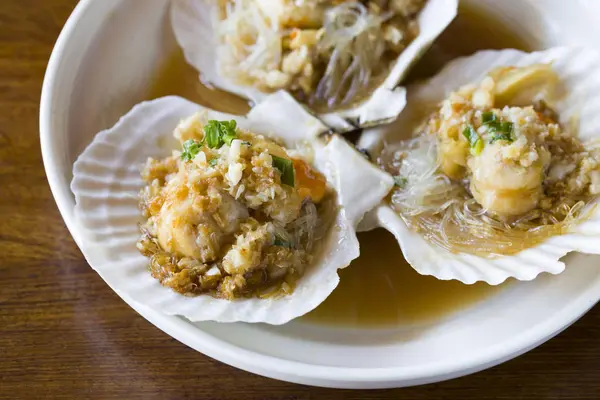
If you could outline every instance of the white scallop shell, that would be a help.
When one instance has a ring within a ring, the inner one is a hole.
[[[525,66],[538,63],[552,63],[554,70],[563,82],[564,96],[555,106],[564,124],[568,124],[572,117],[579,117],[579,135],[583,142],[600,138],[600,55],[589,49],[560,47],[539,52],[527,53],[515,50],[483,51],[471,56],[458,59],[448,64],[437,76],[426,82],[408,88],[408,105],[396,121],[391,125],[370,130],[364,133],[358,145],[370,149],[373,154],[378,154],[384,142],[391,143],[398,139],[409,137],[419,114],[419,109],[426,105],[437,104],[453,91],[466,84],[479,81],[492,69],[502,66]],[[543,272],[558,274],[564,270],[565,265],[560,259],[568,253],[573,251],[591,254],[600,254],[600,209],[596,209],[590,219],[579,225],[573,233],[551,238],[540,245],[511,256],[488,259],[466,254],[453,254],[428,242],[417,233],[410,230],[403,221],[389,206],[383,204],[366,216],[360,227],[364,229],[381,226],[393,233],[399,242],[406,259],[419,274],[430,275],[443,280],[455,279],[470,284],[481,280],[496,286],[510,277],[523,281],[531,280]]]
[[[394,120],[406,104],[406,94],[404,89],[397,86],[404,77],[414,62],[428,49],[431,44],[451,22],[457,14],[458,0],[429,0],[418,17],[420,32],[413,42],[400,54],[388,76],[384,81],[365,102],[353,108],[343,111],[323,114],[318,116],[330,126],[340,132],[350,130],[360,126],[371,126]],[[219,73],[217,65],[217,44],[216,29],[213,25],[216,20],[217,0],[174,0],[172,4],[171,19],[176,39],[183,50],[186,60],[200,72],[202,80],[222,89],[239,95],[258,103],[267,95],[252,87],[239,85],[224,77]]]
[[[294,294],[278,299],[247,299],[232,302],[207,296],[185,297],[161,285],[148,272],[149,260],[137,251],[136,244],[139,234],[137,223],[141,221],[137,194],[144,184],[140,176],[140,168],[148,157],[161,158],[171,154],[172,131],[182,119],[205,108],[178,97],[166,97],[137,105],[113,127],[98,134],[74,164],[71,188],[76,198],[75,213],[83,239],[82,249],[90,265],[119,293],[167,314],[184,316],[193,321],[213,320],[221,322],[245,321],[281,324],[312,310],[330,294],[339,282],[337,270],[345,267],[359,255],[359,246],[354,229],[366,211],[377,205],[394,185],[390,178],[372,166],[342,138],[335,136],[326,146],[315,140],[315,166],[326,175],[329,182],[337,190],[340,207],[324,248],[323,255],[299,282]],[[310,115],[285,92],[279,92],[268,97],[244,118],[207,110],[211,119],[236,119],[240,127],[282,139],[288,146],[329,129]],[[356,176],[361,178],[361,196],[356,195]]]

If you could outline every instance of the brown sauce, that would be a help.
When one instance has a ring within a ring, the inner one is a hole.
[[[340,273],[341,283],[325,302],[302,319],[310,322],[358,327],[373,326],[407,325],[428,322],[460,310],[500,291],[503,286],[495,287],[482,283],[471,285],[465,285],[457,281],[441,281],[433,277],[419,275],[404,259],[394,236],[381,228],[374,231],[359,234],[361,249],[361,256]]]
[[[466,285],[456,281],[441,281],[429,276],[418,275],[405,261],[394,236],[381,229],[359,235],[361,246],[361,256],[347,268],[341,271],[341,282],[331,296],[315,310],[302,319],[311,323],[332,324],[360,327],[368,326],[375,327],[422,323],[449,316],[499,292],[505,285],[494,287],[481,283]],[[534,50],[525,39],[517,36],[505,27],[500,20],[476,6],[474,1],[466,2],[460,4],[458,17],[415,66],[407,78],[407,83],[432,76],[450,60],[484,49],[514,48],[527,51]],[[149,99],[169,95],[178,95],[203,105],[225,112],[244,114],[249,110],[248,102],[234,95],[202,85],[195,69],[186,64],[182,52],[178,50],[164,65],[151,89]]]
[[[406,80],[406,84],[433,76],[446,64],[454,58],[470,55],[480,50],[511,48],[526,51],[531,51],[535,50],[528,40],[511,31],[500,19],[479,6],[473,1],[466,2],[462,1],[459,4],[458,16],[441,35],[413,68]]]
[[[182,51],[178,48],[166,62],[160,68],[156,78],[150,88],[148,98],[153,99],[165,96],[174,95],[180,96],[197,103],[215,110],[236,114],[246,114],[250,109],[249,102],[233,94],[217,89],[208,87],[200,82],[199,73],[191,65],[187,64]]]

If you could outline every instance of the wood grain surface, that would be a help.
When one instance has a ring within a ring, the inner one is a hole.
[[[58,33],[75,4],[76,0],[0,0],[0,398],[7,399],[262,399],[284,400],[309,399],[600,399],[600,306],[596,308],[558,337],[525,355],[494,368],[468,377],[422,387],[379,391],[349,391],[312,388],[275,381],[250,374],[219,363],[175,341],[142,318],[120,300],[88,265],[68,233],[49,190],[41,160],[38,131],[38,106],[42,81],[47,61]]]

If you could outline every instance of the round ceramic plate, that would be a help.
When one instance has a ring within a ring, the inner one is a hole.
[[[397,324],[381,328],[347,328],[340,325],[327,326],[300,320],[281,326],[240,324],[192,323],[182,318],[164,315],[121,297],[145,318],[168,334],[204,354],[239,368],[273,378],[312,385],[346,388],[378,388],[408,386],[449,379],[490,367],[523,353],[547,340],[567,327],[588,310],[600,299],[599,257],[572,254],[567,257],[567,270],[559,276],[543,275],[529,283],[514,283],[471,306],[423,323]],[[135,104],[152,96],[152,83],[165,60],[176,48],[168,17],[168,1],[82,0],[64,28],[51,58],[43,88],[40,119],[42,152],[49,183],[63,218],[77,243],[85,251],[85,246],[73,220],[74,198],[69,188],[73,162],[97,132],[112,125]],[[476,8],[474,24],[485,15],[494,15],[498,32],[513,32],[535,50],[561,44],[587,44],[595,47],[600,25],[592,18],[599,15],[600,4],[593,0],[571,1],[567,10],[563,0],[471,0],[462,2],[461,10]],[[225,99],[219,107],[226,111],[230,105]]]

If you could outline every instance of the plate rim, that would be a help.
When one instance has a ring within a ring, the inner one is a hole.
[[[582,316],[600,300],[600,279],[563,309],[551,318],[523,332],[520,336],[498,344],[476,355],[449,362],[433,363],[418,367],[353,368],[317,365],[283,359],[251,351],[231,343],[220,340],[180,317],[165,315],[134,302],[111,287],[127,304],[157,328],[184,344],[212,358],[229,365],[252,373],[279,380],[308,385],[337,388],[365,389],[405,387],[448,380],[480,371],[512,359],[538,346],[561,332]],[[56,78],[60,73],[60,64],[80,21],[93,7],[105,2],[90,0],[80,0],[61,31],[51,55],[44,78],[41,95],[39,120],[40,128],[40,143],[44,167],[51,191],[60,213],[72,237],[85,256],[85,245],[73,217],[74,200],[69,186],[62,184],[61,173],[53,161],[59,157],[53,145],[52,121],[55,116],[53,100],[57,87]]]

